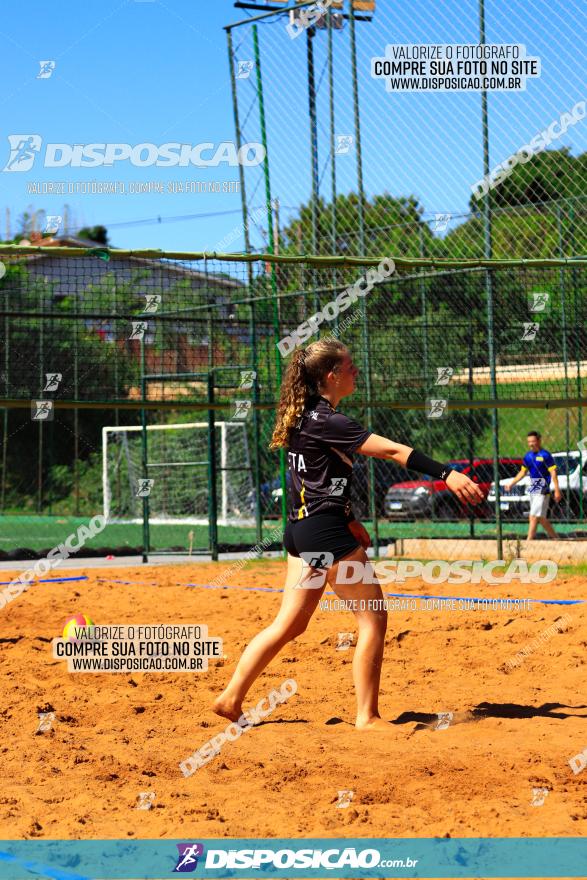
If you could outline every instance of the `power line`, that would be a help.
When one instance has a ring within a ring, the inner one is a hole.
[[[135,220],[110,223],[100,223],[108,228],[118,228],[154,224],[159,224],[192,220],[229,215],[241,213],[241,209],[237,208],[229,211],[200,213],[201,214],[179,215],[164,217],[160,216]]]

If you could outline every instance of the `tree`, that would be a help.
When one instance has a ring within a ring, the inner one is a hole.
[[[76,237],[89,240],[108,247],[110,244],[108,237],[108,232],[106,227],[101,225],[97,225],[92,227],[85,227],[79,230]]]
[[[429,241],[432,237],[428,225],[422,221],[423,210],[415,196],[395,197],[385,193],[364,201],[364,212],[366,253],[370,256],[408,256],[417,257],[421,255],[421,234]],[[317,212],[317,227],[318,253],[329,254],[333,253],[355,255],[360,254],[359,239],[359,200],[357,194],[338,195],[336,199],[336,248],[332,242],[332,204],[318,199]],[[299,216],[281,231],[280,253],[312,253],[312,215],[311,204],[301,205]]]
[[[585,195],[585,189],[587,166],[587,153],[576,157],[571,155],[568,147],[564,147],[559,150],[545,150],[534,155],[528,162],[515,164],[511,173],[491,190],[492,204],[494,208],[509,207],[526,207],[534,205],[537,210],[549,210],[543,203]],[[479,211],[482,206],[482,200],[471,196],[470,205],[472,211]]]

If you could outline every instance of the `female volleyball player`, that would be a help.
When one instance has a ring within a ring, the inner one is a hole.
[[[326,581],[341,599],[368,600],[354,603],[365,610],[354,610],[359,633],[352,664],[357,705],[356,724],[357,729],[390,729],[390,725],[379,716],[378,697],[387,615],[369,600],[383,599],[381,588],[372,575],[364,578],[369,583],[337,584],[338,564],[341,560],[367,562],[366,548],[370,545],[369,534],[351,513],[350,495],[353,453],[394,461],[405,467],[446,481],[447,486],[463,502],[479,503],[483,496],[477,485],[467,477],[409,447],[374,434],[336,410],[339,401],[353,392],[358,371],[346,346],[340,340],[318,340],[293,354],[284,379],[270,448],[287,447],[290,478],[290,502],[289,521],[284,533],[283,544],[288,553],[288,569],[281,607],[273,622],[254,637],[243,653],[229,684],[214,704],[214,712],[235,721],[241,716],[243,699],[254,681],[285,644],[303,633],[324,591],[326,584],[316,589],[311,582],[321,570],[308,565],[313,559],[316,565],[321,554],[327,551]],[[301,552],[309,563],[304,567]]]

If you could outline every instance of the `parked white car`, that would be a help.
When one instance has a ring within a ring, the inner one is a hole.
[[[559,485],[563,498],[559,506],[561,514],[571,516],[577,516],[580,511],[580,495],[583,494],[583,511],[587,513],[587,451],[570,450],[568,454],[564,451],[552,453],[557,469]],[[528,517],[530,503],[530,497],[528,493],[531,478],[527,475],[508,491],[504,490],[506,485],[511,482],[511,478],[500,480],[500,507],[505,517],[515,519]],[[494,506],[496,502],[495,483],[492,483],[487,498],[488,503]],[[566,505],[568,488],[569,510]]]

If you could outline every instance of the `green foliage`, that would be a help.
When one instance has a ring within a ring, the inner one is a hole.
[[[49,468],[45,497],[45,509],[55,515],[74,515],[78,503],[80,511],[98,511],[102,509],[102,467],[101,452],[95,451],[89,454],[87,458],[78,459],[76,475],[71,463],[56,464]],[[74,481],[78,488],[77,493]]]
[[[89,240],[105,246],[110,246],[107,228],[101,225],[97,225],[92,227],[84,227],[77,232],[76,237]]]
[[[231,276],[218,264],[205,287],[195,288],[188,277],[143,265],[126,274],[109,270],[93,285],[72,278],[64,285],[27,272],[26,265],[10,263],[0,286],[0,301],[7,310],[27,315],[4,323],[9,333],[0,335],[0,386],[8,398],[32,399],[42,392],[45,370],[63,373],[62,396],[101,400],[135,395],[141,378],[137,343],[129,340],[129,320],[142,317],[150,321],[149,362],[172,374],[182,349],[209,344],[215,363],[251,364],[251,304],[234,302],[224,315],[211,306],[230,305],[231,299],[254,297],[258,377],[262,402],[269,403],[278,397],[275,326],[283,336],[363,274],[354,269],[318,270],[302,265],[242,268],[243,287],[231,292],[214,282]],[[430,384],[431,364],[451,365],[459,373],[488,364],[485,273],[470,271],[451,274],[412,271],[395,276],[372,291],[366,301],[373,398],[379,405],[444,396]],[[9,410],[5,505],[64,514],[101,509],[100,428],[115,421],[114,413],[101,409],[58,410],[54,423],[39,428],[26,409]],[[586,194],[586,155],[575,157],[566,149],[539,153],[492,190],[494,256],[534,258],[587,254]],[[528,318],[528,294],[537,291],[549,293],[549,309],[540,315],[540,351],[547,362],[561,360],[564,343],[571,360],[587,349],[587,329],[582,282],[568,270],[500,270],[493,273],[496,355],[501,364],[530,364],[536,353],[520,340],[520,327]],[[471,200],[471,214],[444,234],[435,233],[415,195],[396,197],[386,192],[369,198],[364,206],[366,251],[369,256],[480,258],[484,249],[483,201]],[[372,430],[443,457],[468,454],[467,444],[472,436],[477,456],[493,453],[489,409],[454,410],[448,419],[426,420],[422,407],[404,410],[375,405]],[[351,193],[336,197],[336,242],[331,237],[333,206],[321,198],[318,204],[317,253],[359,254],[358,195]],[[306,203],[280,232],[280,254],[312,253],[312,206]],[[501,398],[564,396],[576,392],[576,370],[568,381],[503,383],[498,391]],[[262,480],[276,473],[276,456],[267,451],[275,411],[260,411]],[[519,410],[500,411],[505,432],[501,454],[518,453]],[[360,315],[342,334],[362,369],[365,339]],[[461,383],[452,387],[446,396],[489,400],[490,386],[480,383],[470,389]],[[344,410],[365,422],[365,388],[359,384],[359,393]],[[81,229],[79,235],[106,247],[109,243],[105,226]],[[146,295],[162,294],[158,320],[145,315]],[[31,233],[32,216],[24,214],[16,241]],[[539,424],[546,434],[557,419],[544,409]],[[118,413],[121,424],[137,423],[138,412]],[[218,391],[218,400],[235,399],[234,388]],[[73,468],[75,434],[79,439],[76,474]],[[567,427],[557,422],[555,434],[559,442]],[[357,302],[339,320],[359,312]],[[323,336],[337,327],[334,321],[323,328]],[[42,492],[38,491],[37,474],[42,473]],[[176,421],[194,418],[176,413]],[[567,330],[563,335],[563,304]]]
[[[503,180],[492,191],[492,203],[495,208],[506,207],[516,207],[532,205],[542,209],[546,203],[585,195],[585,186],[587,166],[587,153],[576,157],[572,156],[568,147],[564,147],[559,150],[545,150],[533,156],[529,162],[515,165],[510,175]],[[471,211],[479,209],[479,203],[472,195],[470,202]]]
[[[429,228],[421,219],[423,209],[414,196],[396,198],[385,193],[366,201],[364,207],[366,245],[368,254],[418,257],[422,251],[420,235],[424,235],[424,247],[432,238]],[[317,207],[318,253],[333,253],[355,255],[360,253],[359,228],[359,201],[356,193],[338,195],[336,201],[336,225],[337,233],[335,246],[332,237],[332,206],[320,198]],[[280,253],[312,253],[312,213],[310,204],[303,204],[298,215],[281,232]]]

